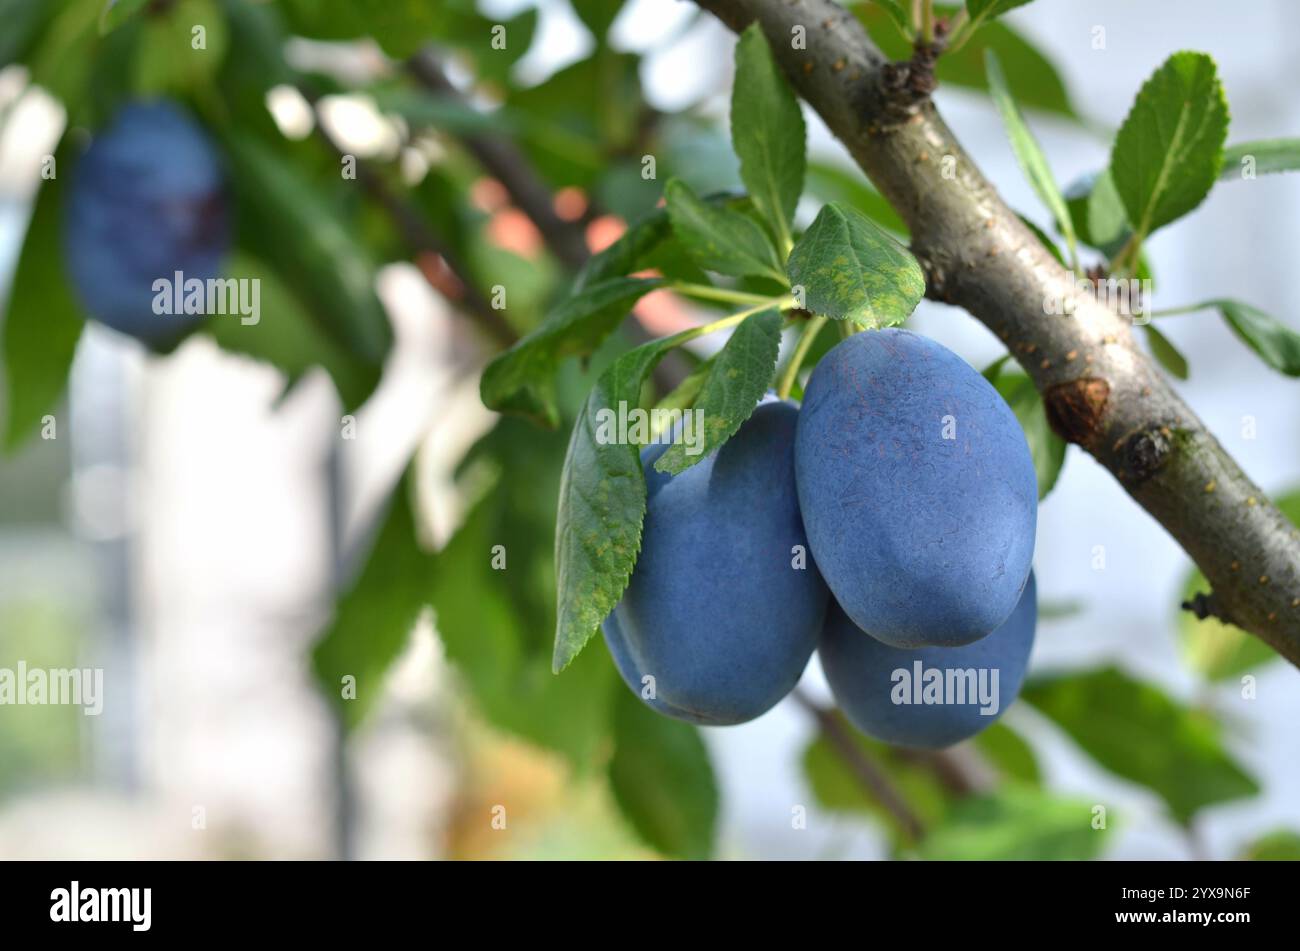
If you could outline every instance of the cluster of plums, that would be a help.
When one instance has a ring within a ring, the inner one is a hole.
[[[1031,566],[1038,499],[1034,469],[1018,421],[992,386],[956,355],[924,337],[893,329],[855,334],[834,348],[814,369],[801,407],[773,399],[763,401],[734,437],[708,458],[672,478],[652,467],[667,445],[648,446],[641,454],[649,491],[642,547],[626,593],[602,627],[622,677],[654,710],[703,725],[735,724],[760,716],[794,688],[815,649],[840,708],[865,733],[902,746],[941,747],[971,736],[992,722],[1019,692],[1033,640],[1037,609]],[[98,134],[76,164],[64,213],[65,257],[73,285],[88,315],[161,351],[174,346],[202,316],[153,312],[156,280],[219,278],[231,238],[228,189],[218,152],[204,131],[179,107],[161,101],[128,105]],[[960,703],[918,681],[900,689],[900,670],[910,679],[956,683],[948,672],[996,672],[996,704],[972,688]]]
[[[219,153],[201,127],[180,107],[164,100],[128,104],[100,131],[74,165],[64,210],[63,235],[65,259],[72,284],[87,315],[158,350],[168,350],[202,319],[202,315],[154,313],[155,281],[174,282],[176,273],[205,282],[221,276],[223,260],[231,241],[228,189]]]
[[[831,350],[813,370],[801,407],[769,397],[719,451],[674,477],[652,468],[665,446],[652,444],[641,453],[649,493],[641,551],[625,595],[603,624],[605,639],[624,680],[649,706],[669,716],[705,725],[735,724],[760,716],[794,688],[815,649],[839,708],[865,734],[899,745],[937,749],[970,737],[994,721],[1019,693],[1033,641],[1038,609],[1031,570],[1037,514],[1037,480],[1022,428],[997,391],[957,355],[930,339],[899,328],[856,333]],[[997,688],[994,704],[973,688],[978,677]],[[962,703],[943,685],[967,687]]]

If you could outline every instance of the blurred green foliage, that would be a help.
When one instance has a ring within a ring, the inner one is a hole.
[[[82,777],[82,738],[90,720],[78,706],[45,704],[41,705],[3,706],[0,710],[0,796],[30,787],[74,781]],[[83,628],[67,606],[50,599],[23,597],[0,600],[0,668],[15,672],[22,661],[28,670],[73,669],[81,664]]]
[[[540,17],[532,4],[505,21],[486,16],[472,0],[121,0],[0,0],[0,68],[17,62],[68,110],[68,129],[56,155],[60,176],[41,185],[5,310],[6,446],[26,440],[61,396],[84,319],[62,273],[58,232],[62,184],[86,138],[128,99],[164,93],[180,100],[208,127],[226,154],[240,226],[229,274],[261,278],[265,317],[255,329],[221,321],[207,331],[222,348],[278,366],[290,386],[317,366],[329,372],[347,412],[364,404],[381,379],[393,335],[374,285],[379,266],[403,258],[436,273],[431,256],[458,273],[442,289],[476,322],[471,296],[509,287],[505,334],[530,340],[496,363],[528,371],[498,392],[489,373],[484,395],[560,426],[555,432],[504,416],[467,453],[458,471],[459,522],[449,541],[435,552],[423,535],[417,467],[411,465],[374,521],[312,658],[324,692],[349,728],[361,722],[382,694],[384,677],[420,617],[430,615],[470,708],[495,729],[552,753],[583,782],[599,782],[639,840],[668,857],[703,858],[716,853],[721,794],[700,730],[651,714],[623,688],[604,649],[587,649],[557,678],[550,672],[557,606],[555,529],[568,434],[595,380],[635,343],[615,328],[648,286],[583,309],[629,275],[655,267],[666,280],[709,283],[698,254],[734,262],[710,237],[684,247],[660,203],[663,183],[679,177],[706,232],[721,220],[745,237],[756,206],[777,244],[798,239],[808,215],[791,215],[803,192],[906,238],[900,215],[853,169],[793,149],[801,109],[752,37],[735,109],[751,126],[769,128],[784,153],[732,144],[708,101],[665,115],[643,97],[641,56],[612,47],[608,32],[623,6],[614,0],[572,0],[593,38],[589,51],[538,82],[524,82],[517,65],[533,45]],[[1032,744],[1012,725],[996,724],[957,752],[991,780],[979,789],[954,779],[948,759],[886,746],[856,734],[841,718],[838,726],[906,800],[927,834],[914,842],[823,731],[808,742],[801,766],[819,806],[883,826],[897,855],[933,858],[1094,858],[1104,854],[1112,822],[1098,827],[1094,803],[1052,792]],[[1151,791],[1184,826],[1206,809],[1256,794],[1258,785],[1227,747],[1214,711],[1186,704],[1116,667],[1040,676],[1024,698],[1102,769]],[[499,212],[475,196],[493,172],[481,165],[483,138],[512,149],[544,189],[580,188],[585,206],[567,225],[579,230],[611,214],[632,226],[581,268],[553,252],[507,247],[493,235]],[[1016,3],[970,4],[980,27],[938,64],[939,83],[983,94],[989,90],[985,51],[994,51],[1017,104],[1073,122],[1080,117],[1056,67],[1012,26],[993,18]],[[266,107],[269,94],[290,87],[305,99],[345,93],[368,99],[399,133],[400,152],[363,158],[364,176],[347,176],[347,162],[320,133],[288,138]],[[79,765],[79,711],[29,707],[0,721],[0,783],[74,774]],[[61,667],[75,663],[76,629],[49,604],[0,603],[0,655]],[[1193,671],[1218,682],[1260,669],[1274,654],[1236,629],[1181,615],[1179,636]],[[1110,171],[1069,194],[1068,209],[1080,239],[1113,257],[1133,235]],[[994,374],[1028,435],[1044,496],[1056,481],[1065,452],[1026,377]],[[907,4],[857,2],[848,4],[891,58],[909,57]],[[305,67],[285,51],[299,38],[369,51],[370,72]],[[1284,829],[1241,848],[1244,858],[1297,858],[1300,839]],[[421,85],[407,57],[429,52],[456,75],[451,93]],[[698,371],[666,400],[683,407],[703,398],[719,359],[689,358]],[[561,855],[576,837],[560,827],[528,847],[534,857]],[[806,370],[841,338],[828,323],[807,353]],[[1269,326],[1264,349],[1285,364],[1291,345]],[[769,293],[741,266],[739,292]],[[413,240],[406,212],[437,242]],[[1288,168],[1290,146],[1277,145],[1269,160]],[[613,835],[593,848],[619,852],[626,842]],[[1300,523],[1300,495],[1283,504]]]

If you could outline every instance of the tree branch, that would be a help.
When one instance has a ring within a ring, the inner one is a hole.
[[[914,842],[920,840],[925,834],[924,825],[886,775],[862,747],[842,720],[835,716],[834,712],[818,704],[796,688],[791,696],[815,718],[822,734],[870,795],[878,801],[898,822],[908,839]]]
[[[500,182],[513,202],[533,223],[549,250],[571,271],[578,271],[590,257],[584,229],[580,223],[564,220],[554,211],[554,194],[537,173],[527,155],[514,142],[502,137],[468,133],[457,136],[458,140],[485,170]],[[431,94],[464,104],[466,99],[447,78],[437,49],[429,45],[408,58],[406,66],[411,75]],[[676,351],[671,351],[653,368],[652,377],[661,393],[669,393],[688,375],[690,368]],[[635,320],[628,327],[629,337],[639,344],[649,340],[650,336]]]
[[[454,249],[428,226],[421,214],[390,189],[386,181],[357,157],[355,163],[357,179],[365,191],[389,216],[402,234],[406,244],[414,251],[439,255],[462,288],[460,302],[499,344],[508,347],[518,339],[518,335],[500,312],[491,305],[470,279],[470,271]],[[340,158],[347,153],[323,125],[318,108],[319,96],[309,87],[300,84],[299,90],[315,112],[315,129],[323,142]],[[446,290],[434,287],[442,294]]]
[[[1136,344],[1130,323],[1092,296],[1079,293],[1072,278],[1011,211],[961,147],[928,98],[917,101],[887,86],[887,62],[852,14],[828,0],[696,0],[736,32],[757,19],[792,85],[814,108],[911,229],[913,250],[927,272],[927,296],[965,308],[999,336],[1034,380],[1055,431],[1090,452],[1181,545],[1211,582],[1216,608],[1300,667],[1300,533],[1240,468]],[[1073,314],[1049,315],[1046,301],[1073,301]],[[806,49],[791,48],[792,28],[806,28]]]
[[[580,226],[564,220],[555,212],[552,191],[536,174],[527,158],[512,142],[504,138],[475,134],[459,135],[461,142],[487,172],[500,181],[513,202],[536,226],[550,249],[569,269],[577,270],[589,257],[584,231]],[[459,101],[463,98],[447,78],[436,50],[427,46],[407,60],[407,68],[420,83],[434,95]]]

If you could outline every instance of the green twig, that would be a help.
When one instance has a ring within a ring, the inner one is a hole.
[[[1110,268],[1112,276],[1126,277],[1135,274],[1140,256],[1143,239],[1143,234],[1139,231],[1134,233],[1112,260]]]
[[[785,298],[761,298],[761,303],[721,319],[682,332],[676,335],[679,344],[725,329],[735,326],[753,314],[783,305]]]
[[[969,19],[964,6],[955,17],[949,34],[950,40],[945,52],[954,53],[961,49],[982,24],[984,18],[982,15],[974,19]]]
[[[821,316],[814,316],[809,320],[785,370],[779,383],[777,393],[778,397],[783,400],[788,398],[804,359],[828,318]]]
[[[1190,314],[1212,309],[1213,305],[1204,302],[1182,307],[1154,310],[1147,315],[1152,318],[1165,317]]]
[[[716,287],[708,285],[685,283],[674,283],[667,285],[667,289],[683,295],[700,299],[743,304],[754,304],[763,303],[769,306],[774,305],[779,299],[770,296]]]

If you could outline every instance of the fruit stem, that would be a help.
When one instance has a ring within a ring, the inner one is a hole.
[[[961,49],[981,25],[984,19],[983,15],[974,19],[970,19],[966,8],[962,7],[954,17],[950,25],[948,36],[948,42],[945,52],[952,54]]]
[[[828,320],[823,316],[813,316],[807,323],[802,335],[790,360],[782,375],[777,391],[778,397],[783,400],[787,399],[792,389],[803,361],[819,333]]]
[[[704,325],[683,331],[675,336],[677,343],[683,343],[714,332],[735,326],[750,316],[757,313],[782,306],[785,298],[760,298],[761,303],[747,309]]]
[[[1125,277],[1136,273],[1138,266],[1143,240],[1143,234],[1139,231],[1134,233],[1109,264],[1112,276]]]
[[[769,296],[699,284],[685,283],[673,283],[666,286],[668,289],[684,295],[701,299],[746,304],[757,304],[761,302],[766,306],[772,305],[777,299]]]

